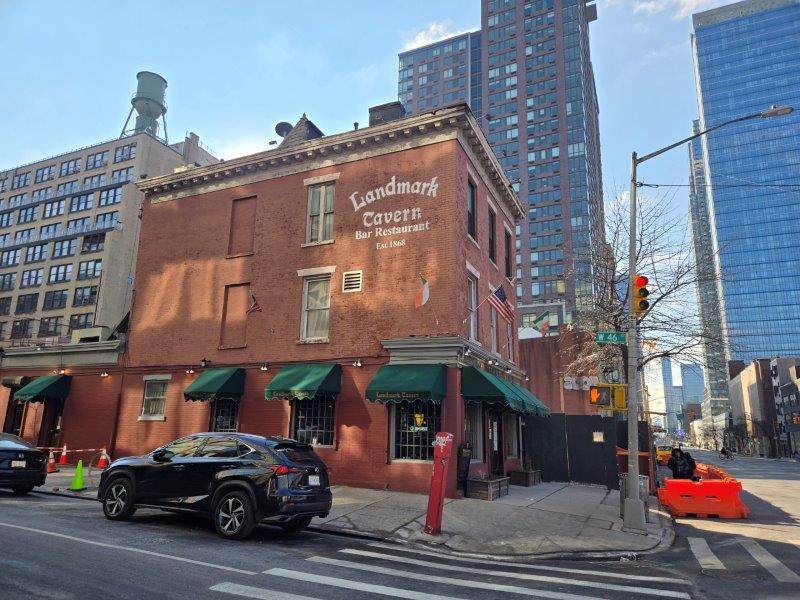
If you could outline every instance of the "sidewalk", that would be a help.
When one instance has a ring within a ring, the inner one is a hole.
[[[426,495],[337,486],[332,487],[334,502],[329,517],[314,519],[310,528],[335,533],[368,536],[438,551],[501,557],[605,556],[658,551],[668,548],[674,539],[672,521],[667,513],[659,510],[656,499],[651,496],[650,517],[646,536],[623,532],[619,511],[619,492],[600,486],[554,483],[544,483],[528,488],[511,486],[509,495],[492,502],[473,499],[446,499],[441,536],[431,536],[423,533],[427,503]],[[84,473],[87,490],[78,493],[67,491],[75,468],[66,467],[58,473],[48,475],[47,482],[37,491],[95,499],[100,472]]]

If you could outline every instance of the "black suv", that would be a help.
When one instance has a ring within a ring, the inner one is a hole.
[[[198,433],[172,442],[144,456],[122,458],[115,461],[102,473],[98,494],[105,516],[112,520],[126,520],[132,516],[138,506],[173,511],[190,511],[212,516],[217,532],[225,538],[238,539],[247,537],[259,522],[273,523],[289,531],[298,531],[308,526],[314,516],[328,516],[332,502],[327,467],[310,446],[290,439],[235,433]]]

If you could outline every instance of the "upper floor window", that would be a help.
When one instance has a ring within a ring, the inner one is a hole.
[[[53,196],[52,190],[51,186],[33,191],[31,195],[32,202],[36,202],[47,199]]]
[[[467,300],[468,314],[468,334],[470,340],[477,340],[478,325],[477,310],[477,280],[473,277],[469,276],[468,281],[467,292],[468,296]]]
[[[99,198],[98,206],[105,206],[121,202],[122,196],[122,188],[120,187],[110,189],[101,191]]]
[[[26,263],[38,262],[43,261],[47,259],[47,254],[48,244],[37,244],[39,245],[29,246],[26,251]]]
[[[100,277],[102,270],[102,259],[94,259],[96,260],[83,261],[79,263],[78,279],[82,280]]]
[[[333,235],[334,183],[330,182],[309,187],[308,196],[308,213],[306,243],[314,243],[331,240]]]
[[[37,206],[31,206],[19,210],[18,219],[18,223],[27,223],[36,220],[37,216]]]
[[[26,294],[18,296],[15,314],[23,314],[36,312],[39,294],[35,293],[33,294]]]
[[[63,317],[59,316],[52,317],[45,317],[40,320],[38,335],[39,337],[56,336],[61,333],[62,323]]]
[[[471,180],[468,180],[467,214],[468,218],[468,234],[475,240],[477,240],[476,206],[476,188],[474,184]]]
[[[493,263],[497,263],[496,256],[495,230],[496,228],[496,213],[490,208],[488,211],[488,256]]]
[[[0,315],[9,315],[10,311],[12,298],[10,296],[8,297],[0,298]]]
[[[490,345],[491,351],[497,353],[498,349],[498,332],[497,311],[494,306],[490,305],[489,307],[490,319]]]
[[[66,264],[62,265],[57,265],[51,266],[49,272],[48,283],[65,282],[71,280],[72,264]]]
[[[8,212],[0,214],[0,227],[7,227],[13,225],[13,212]]]
[[[81,253],[87,253],[101,251],[104,249],[105,233],[101,233],[97,234],[89,235],[83,238]]]
[[[19,248],[14,250],[5,250],[0,253],[0,267],[14,266],[18,265],[20,261],[21,251]]]
[[[42,284],[44,269],[42,268],[37,269],[23,270],[21,281],[21,288],[32,287],[38,286]]]
[[[69,328],[71,330],[88,328],[93,326],[93,320],[94,316],[93,313],[88,313],[84,314],[70,315]]]
[[[111,183],[124,183],[132,180],[134,173],[134,167],[128,167],[128,168],[116,170],[112,171],[112,176]]]
[[[53,247],[53,258],[60,258],[74,256],[76,252],[77,239],[73,238],[71,239],[63,240],[54,242]]]
[[[55,165],[51,165],[49,166],[40,168],[36,170],[35,175],[35,183],[40,183],[54,178],[55,174]]]
[[[12,176],[12,181],[11,188],[12,190],[26,186],[30,183],[31,177],[31,172],[24,173],[18,174]]]
[[[94,194],[90,193],[72,197],[70,207],[70,212],[77,212],[85,210],[91,209],[93,205],[93,195]],[[101,192],[101,196],[108,191]]]
[[[512,276],[512,241],[510,232],[506,230],[504,238],[505,266],[505,277],[510,279]]]
[[[98,286],[85,286],[76,288],[74,293],[73,306],[82,306],[95,304],[98,290]]]
[[[81,167],[81,159],[72,159],[74,160],[65,161],[61,163],[60,170],[60,175],[65,176],[73,174],[79,172]]]
[[[0,275],[0,290],[6,291],[13,290],[15,285],[16,279],[16,273],[8,273]]]
[[[97,214],[95,218],[95,223],[98,228],[111,228],[115,227],[118,221],[118,211],[112,211],[110,212]]]
[[[11,336],[12,339],[16,339],[29,337],[32,333],[32,327],[33,319],[22,319],[14,321],[12,325]]]
[[[99,153],[92,154],[87,157],[86,166],[87,170],[101,167],[107,164],[108,155],[108,151],[98,152]]]
[[[43,218],[48,218],[56,216],[60,216],[65,213],[65,209],[66,201],[62,199],[62,200],[55,201],[44,204]]]
[[[56,194],[59,195],[65,195],[79,190],[80,186],[77,180],[72,180],[74,181],[64,182],[58,184]]]
[[[114,162],[116,163],[131,159],[136,157],[136,143],[132,143],[127,145],[116,148],[115,151]]]
[[[61,309],[66,307],[68,296],[68,289],[62,289],[60,290],[55,290],[46,292],[44,297],[43,310]]]
[[[105,172],[100,174],[94,175],[89,177],[85,177],[83,183],[83,189],[87,190],[96,188],[104,186],[107,182]]]
[[[329,337],[330,286],[331,275],[307,277],[303,281],[303,307],[301,329],[301,340],[306,341],[327,341]]]

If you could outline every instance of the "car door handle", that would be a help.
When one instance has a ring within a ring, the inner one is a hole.
[[[175,470],[182,470],[186,468],[186,466],[184,465],[174,465],[173,468]]]

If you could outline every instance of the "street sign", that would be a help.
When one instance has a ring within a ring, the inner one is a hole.
[[[600,331],[596,333],[596,342],[599,343],[624,344],[626,341],[626,332],[608,331]]]

